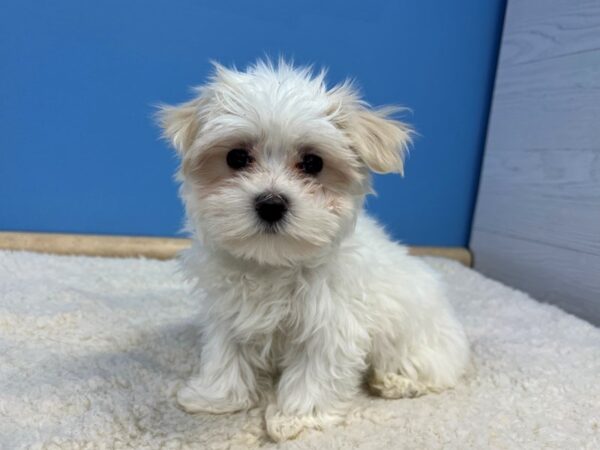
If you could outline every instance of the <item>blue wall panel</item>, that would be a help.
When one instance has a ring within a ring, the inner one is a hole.
[[[161,140],[152,119],[153,105],[161,101],[178,102],[189,98],[189,86],[201,83],[209,71],[209,58],[241,67],[263,55],[294,57],[295,62],[329,67],[329,79],[335,83],[348,76],[356,78],[371,104],[404,104],[414,111],[408,118],[419,132],[406,167],[406,177],[386,176],[375,179],[379,197],[369,199],[368,206],[397,238],[412,244],[465,245],[468,237],[504,5],[504,0],[417,1],[256,1],[101,1],[62,0],[54,1],[3,1],[0,21],[0,230],[19,230],[158,235],[175,235],[182,225],[182,212],[172,175],[177,165],[173,154]]]

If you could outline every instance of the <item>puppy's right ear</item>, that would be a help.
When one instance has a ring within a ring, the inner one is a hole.
[[[200,116],[201,98],[197,98],[190,101],[175,106],[165,105],[160,105],[156,116],[159,124],[163,131],[163,135],[171,144],[176,150],[180,156],[183,156],[192,145],[200,129],[201,123]]]

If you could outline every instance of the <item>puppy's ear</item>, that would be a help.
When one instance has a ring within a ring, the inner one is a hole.
[[[201,126],[200,113],[201,97],[175,106],[165,105],[160,105],[156,116],[159,124],[163,131],[163,135],[177,151],[180,156],[184,155],[193,143]]]
[[[370,170],[379,173],[386,173],[395,172],[403,174],[403,163],[414,131],[407,125],[391,117],[396,113],[402,111],[402,108],[394,107],[388,107],[373,109],[364,101],[360,99],[359,93],[350,79],[328,90],[331,103],[330,117],[333,121],[347,136],[353,149]]]
[[[348,114],[345,126],[345,130],[350,139],[355,150],[367,166],[373,171],[379,173],[389,173],[394,172],[403,174],[403,162],[411,140],[412,129],[407,125],[390,117],[399,109],[390,107],[372,110],[361,104]]]

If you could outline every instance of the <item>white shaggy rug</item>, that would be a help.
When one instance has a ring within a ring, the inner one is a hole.
[[[173,397],[177,386],[199,362],[196,349],[195,304],[173,261],[71,257],[0,251],[0,448],[96,449],[207,449],[275,447],[264,434],[261,411],[219,416],[186,414],[177,408]],[[474,355],[471,371],[462,384],[452,391],[407,400],[385,400],[363,396],[345,425],[322,432],[310,431],[277,447],[285,449],[448,449],[600,448],[600,330],[551,306],[537,303],[524,294],[490,280],[454,262],[431,258],[429,262],[443,272],[449,285],[453,304],[467,327]]]

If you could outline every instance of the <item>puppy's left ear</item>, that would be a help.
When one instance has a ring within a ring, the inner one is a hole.
[[[201,123],[199,115],[202,98],[197,98],[190,101],[175,106],[165,105],[160,105],[156,115],[157,120],[163,131],[163,135],[171,144],[176,150],[180,156],[183,156],[191,146],[197,136]]]
[[[358,155],[371,170],[377,173],[390,173],[394,172],[403,174],[404,168],[404,159],[411,141],[412,129],[407,125],[390,117],[400,109],[391,107],[372,110],[363,105],[359,105],[347,114],[344,128],[351,141],[354,148]]]

